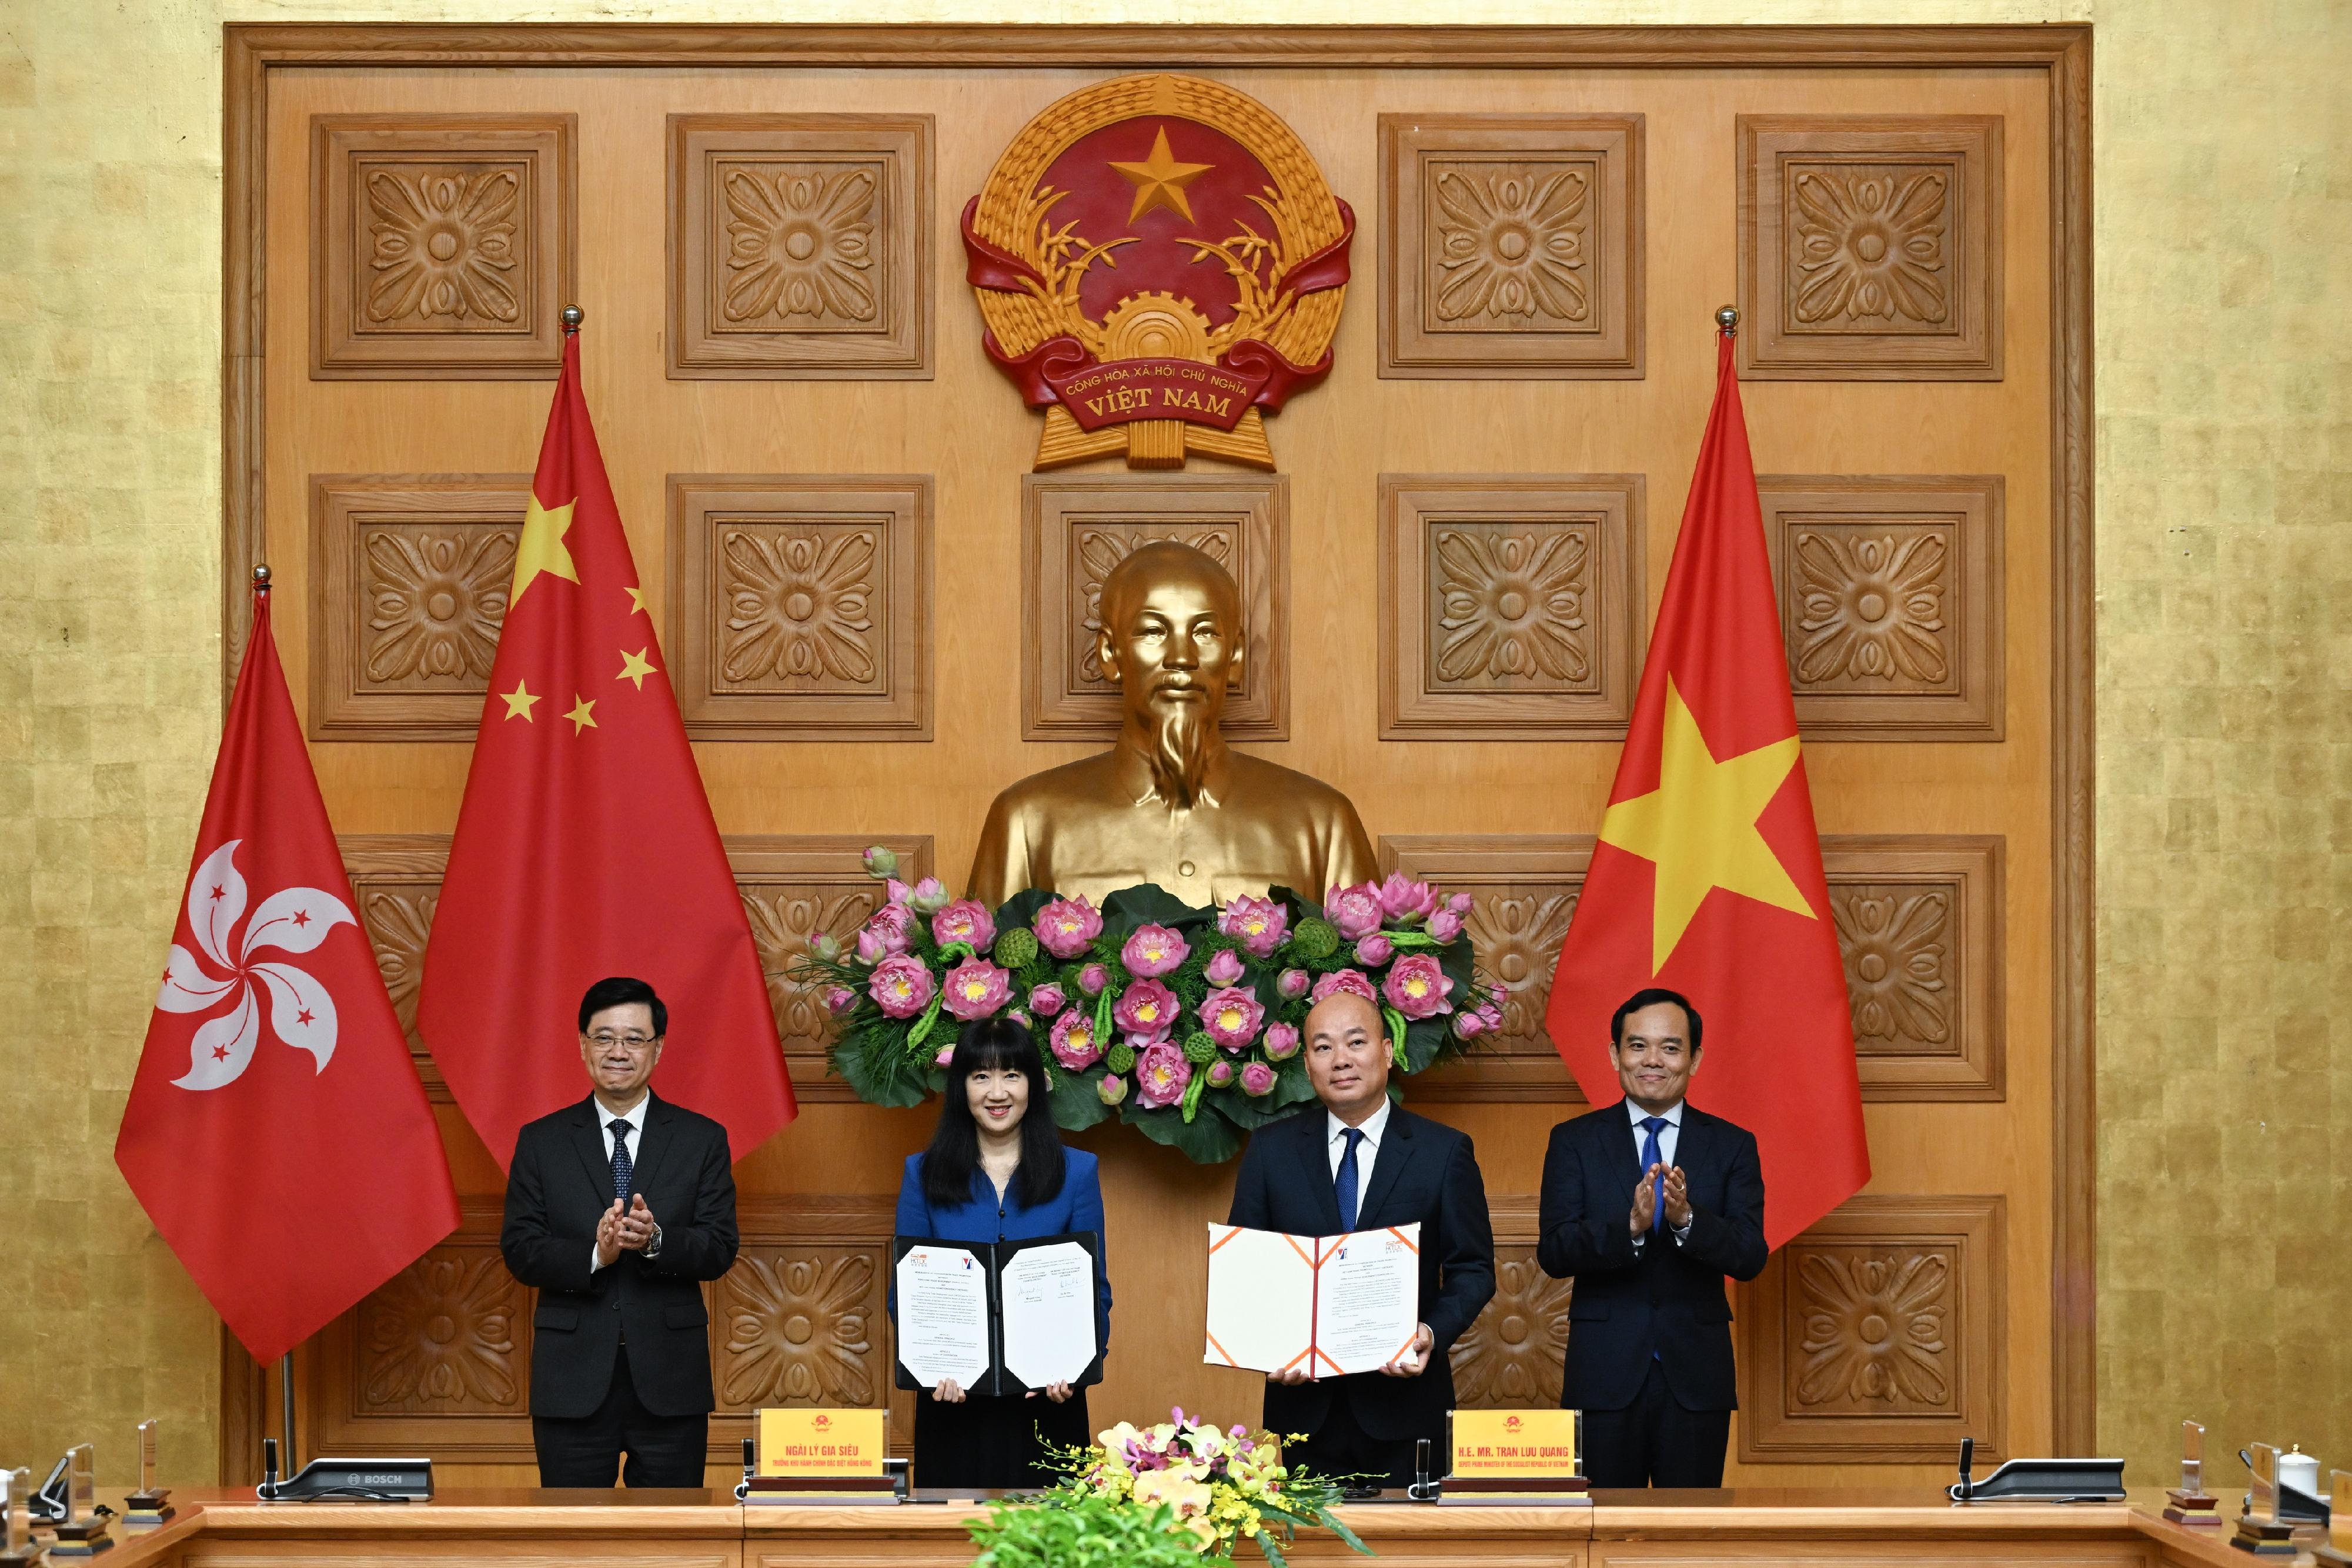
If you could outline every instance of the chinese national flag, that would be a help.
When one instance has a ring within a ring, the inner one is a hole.
[[[116,1162],[162,1236],[247,1351],[263,1363],[281,1357],[455,1230],[460,1215],[437,1128],[363,929],[278,664],[264,589],[228,713],[178,923],[115,1149]]]
[[[1718,384],[1614,785],[1550,993],[1546,1026],[1589,1101],[1608,1105],[1622,1094],[1606,1051],[1613,1009],[1641,988],[1664,986],[1690,997],[1706,1022],[1692,1103],[1746,1127],[1758,1138],[1767,1192],[1766,1238],[1776,1249],[1858,1190],[1870,1176],[1848,1003],[1800,742],[1729,334],[1719,340]]]
[[[426,957],[418,1026],[458,1103],[501,1166],[510,1161],[520,1125],[590,1092],[577,1040],[577,1006],[587,987],[610,975],[648,981],[669,1009],[668,1040],[653,1084],[664,1097],[724,1123],[739,1159],[793,1118],[796,1109],[760,962],[670,686],[582,392],[577,335],[569,336],[517,552],[514,580]]]

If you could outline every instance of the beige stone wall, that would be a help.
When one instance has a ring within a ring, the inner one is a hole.
[[[2103,0],[2097,6],[2101,664],[2101,1441],[2153,1482],[2179,1414],[2203,1414],[2224,1449],[2266,1436],[2352,1463],[2352,1344],[2330,1322],[2352,1295],[2352,1249],[2319,1239],[2352,1184],[2352,1048],[2329,1015],[2352,1002],[2352,724],[2340,715],[2347,617],[2330,602],[2352,570],[2352,358],[2345,330],[2352,246],[2350,29],[2335,0]],[[13,1104],[0,1165],[0,1461],[40,1464],[70,1439],[95,1437],[108,1483],[124,1480],[132,1424],[161,1416],[173,1479],[211,1478],[217,1383],[215,1321],[121,1185],[109,1157],[186,860],[218,723],[219,26],[226,19],[905,19],[1225,20],[1231,8],[1188,0],[1012,8],[999,0],[670,0],[341,5],[243,0],[0,0],[0,997]],[[1457,0],[1321,0],[1268,8],[1293,21],[1928,22],[2085,20],[2091,0],[1610,0],[1578,5]]]

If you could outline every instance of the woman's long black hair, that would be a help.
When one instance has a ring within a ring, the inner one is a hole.
[[[958,1207],[972,1200],[979,1166],[979,1129],[968,1099],[967,1080],[976,1070],[1010,1068],[1022,1073],[1029,1085],[1028,1105],[1020,1128],[1020,1160],[1011,1191],[1022,1207],[1034,1207],[1054,1198],[1062,1189],[1066,1161],[1054,1119],[1043,1059],[1031,1030],[1013,1018],[999,1018],[967,1021],[961,1030],[947,1071],[940,1120],[923,1162],[924,1196],[933,1207]]]

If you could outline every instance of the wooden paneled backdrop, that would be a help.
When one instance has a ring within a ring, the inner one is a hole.
[[[586,388],[671,671],[763,955],[804,1113],[742,1165],[744,1250],[711,1292],[718,1468],[761,1404],[891,1402],[882,1270],[899,1166],[930,1115],[862,1107],[824,1076],[819,1012],[781,974],[814,932],[848,933],[874,905],[856,851],[876,840],[958,883],[988,800],[1010,779],[1100,746],[1114,713],[1087,647],[1102,574],[1141,539],[1177,536],[1219,554],[1244,585],[1254,654],[1236,733],[1351,793],[1389,862],[1474,892],[1480,952],[1511,993],[1497,1049],[1411,1090],[1413,1104],[1474,1133],[1496,1209],[1501,1291],[1454,1357],[1465,1402],[1525,1406],[1556,1399],[1568,1289],[1533,1266],[1534,1202],[1547,1129],[1583,1108],[1541,1029],[1545,990],[1605,799],[1712,387],[1715,306],[1737,299],[1748,413],[1853,1009],[1874,1180],[1739,1292],[1738,1481],[1927,1479],[1964,1434],[2000,1456],[2089,1441],[2087,31],[2073,28],[1742,31],[236,27],[228,38],[228,507],[224,591],[236,653],[250,562],[276,570],[279,643],[394,1001],[410,1016],[557,357],[556,308],[582,303]],[[956,214],[1022,122],[1057,96],[1115,70],[1201,70],[1255,95],[1295,126],[1361,224],[1333,375],[1269,423],[1280,471],[1027,473],[1038,426],[985,358],[955,241]],[[429,1452],[451,1482],[529,1479],[530,1301],[496,1254],[500,1176],[417,1049],[467,1204],[464,1228],[297,1356],[307,1451]],[[1104,1156],[1116,1331],[1097,1417],[1147,1417],[1171,1405],[1254,1419],[1255,1380],[1198,1364],[1204,1219],[1221,1215],[1231,1178],[1111,1127],[1082,1140]],[[270,1385],[230,1348],[223,1450],[232,1477],[250,1468]]]

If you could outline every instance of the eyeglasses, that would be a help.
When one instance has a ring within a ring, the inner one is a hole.
[[[633,1054],[641,1053],[656,1042],[657,1037],[636,1034],[615,1034],[609,1031],[602,1031],[589,1037],[590,1042],[600,1050],[609,1050],[616,1046],[625,1048]]]

